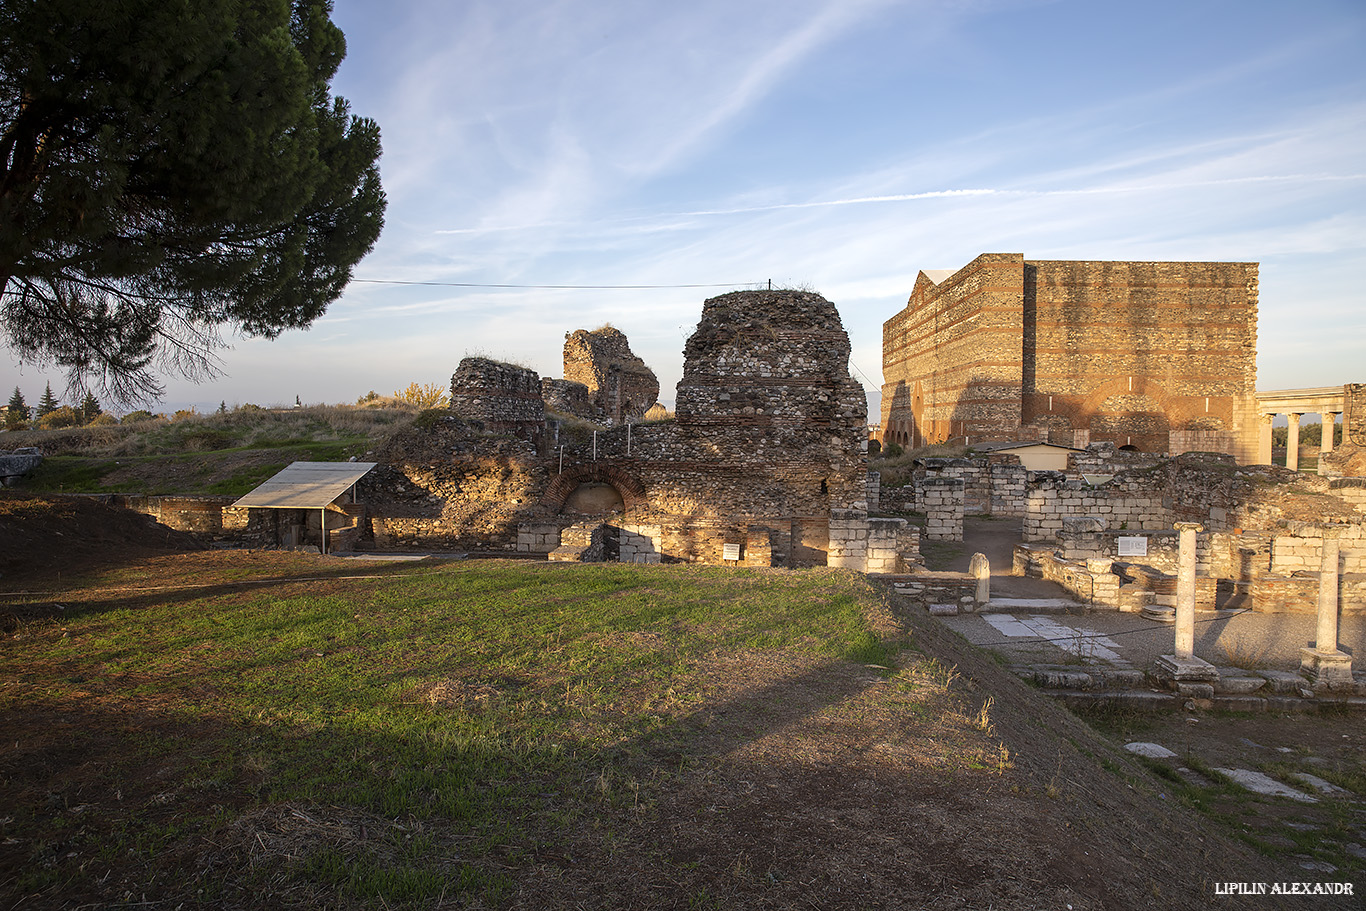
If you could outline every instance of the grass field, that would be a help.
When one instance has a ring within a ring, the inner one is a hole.
[[[99,879],[109,870],[148,867],[134,877],[142,891],[157,887],[156,864],[203,841],[236,843],[251,812],[284,813],[241,850],[271,857],[249,867],[249,887],[281,895],[302,887],[348,899],[416,903],[457,895],[494,903],[507,896],[511,880],[500,870],[553,847],[602,807],[649,800],[662,778],[687,766],[692,717],[716,683],[707,676],[719,655],[757,654],[790,666],[890,665],[898,645],[873,630],[881,601],[861,578],[842,572],[793,573],[629,566],[566,568],[511,562],[392,568],[354,579],[332,571],[306,581],[245,582],[261,569],[192,570],[147,592],[144,573],[128,571],[69,586],[57,619],[30,618],[0,656],[0,713],[43,714],[74,723],[95,767],[68,788],[47,778],[42,801],[8,811],[3,833],[21,836],[23,859],[6,871],[17,895],[118,896]],[[205,899],[245,886],[211,870],[197,871],[196,895]],[[26,776],[22,743],[5,768],[12,787]],[[49,596],[35,593],[32,609],[41,614]]]
[[[1280,876],[1308,850],[1350,879],[1348,844],[1361,826],[1351,799],[1310,811],[1234,794],[1216,782],[1177,787],[961,640],[856,573],[686,566],[570,565],[513,561],[375,564],[285,552],[140,550],[114,541],[108,554],[89,541],[57,572],[7,573],[0,601],[0,907],[8,909],[501,908],[926,908],[1208,909],[1214,883]],[[1340,741],[1346,731],[1299,718],[1261,721],[1255,736],[1269,743]],[[0,528],[44,528],[55,548],[76,537],[25,499],[14,501]],[[1177,715],[1177,732],[1204,731]],[[1246,750],[1232,730],[1227,749]]]

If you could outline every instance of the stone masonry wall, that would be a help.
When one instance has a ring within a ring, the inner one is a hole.
[[[917,500],[927,517],[925,537],[931,540],[963,541],[964,497],[965,484],[960,478],[937,477],[917,481]]]
[[[612,423],[639,420],[657,401],[659,394],[658,380],[645,363],[631,352],[627,336],[610,325],[592,331],[580,329],[566,336],[563,355],[565,380],[582,384],[586,387],[591,409],[591,416]]]
[[[1065,518],[1075,516],[1095,516],[1103,522],[1106,529],[1138,531],[1165,531],[1171,529],[1174,517],[1165,504],[1163,479],[1145,477],[1117,479],[1102,487],[1093,487],[1080,480],[1070,480],[1050,475],[1034,484],[1027,493],[1022,538],[1026,541],[1050,540],[1063,530]]]
[[[1344,391],[1345,409],[1343,417],[1343,443],[1366,448],[1366,383],[1345,384]]]
[[[805,565],[830,563],[862,567],[867,551],[866,407],[861,386],[848,375],[849,342],[833,304],[807,291],[736,292],[706,301],[698,328],[687,343],[676,420],[615,427],[596,435],[596,448],[569,441],[540,497],[540,509],[554,516],[582,484],[609,484],[622,495],[623,514],[613,524],[658,527],[658,550],[663,559],[721,563],[727,543],[740,546],[745,564]]]
[[[905,445],[956,439],[1003,440],[1072,435],[1085,430],[1087,442],[1108,442],[1161,453],[1170,447],[1212,449],[1232,454],[1245,464],[1256,461],[1255,357],[1258,280],[1256,263],[1104,262],[1026,261],[1020,254],[984,254],[953,274],[935,281],[922,271],[905,309],[884,323],[883,439]]]
[[[483,358],[468,357],[462,360],[451,381],[450,412],[457,417],[480,422],[489,430],[513,433],[527,439],[538,439],[545,431],[545,410],[540,379],[535,371]]]
[[[546,410],[586,418],[592,414],[592,407],[590,401],[588,387],[583,383],[547,377],[541,380],[542,396]]]

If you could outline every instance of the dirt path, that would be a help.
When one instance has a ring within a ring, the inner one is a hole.
[[[953,571],[967,572],[973,554],[982,553],[987,557],[991,567],[991,589],[993,597],[1032,598],[1070,598],[1069,594],[1056,583],[1040,579],[1012,575],[1014,547],[1022,541],[1022,519],[1009,517],[967,516],[964,521],[964,537],[961,554],[954,558],[946,568]]]

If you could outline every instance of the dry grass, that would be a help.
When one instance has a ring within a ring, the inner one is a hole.
[[[170,421],[162,419],[125,424],[68,428],[58,430],[12,432],[6,436],[7,448],[38,447],[46,456],[67,455],[114,457],[243,448],[268,448],[284,441],[323,441],[370,437],[378,439],[412,422],[418,408],[393,402],[382,407],[338,405],[316,405],[299,408],[265,409],[244,406],[224,413],[195,414]]]

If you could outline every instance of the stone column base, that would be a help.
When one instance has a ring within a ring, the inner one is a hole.
[[[1169,683],[1175,691],[1182,695],[1195,697],[1212,698],[1214,694],[1213,684],[1219,677],[1217,669],[1211,664],[1197,657],[1181,658],[1174,655],[1163,655],[1156,658],[1156,670],[1158,676]]]
[[[1336,649],[1325,651],[1314,648],[1302,648],[1301,653],[1301,673],[1308,678],[1311,685],[1315,690],[1353,689],[1355,685],[1351,668],[1352,661],[1351,655]]]
[[[1175,609],[1172,607],[1153,604],[1147,604],[1140,609],[1141,615],[1144,619],[1170,624],[1175,624]]]
[[[1173,654],[1166,654],[1157,658],[1157,675],[1166,680],[1174,680],[1178,683],[1212,683],[1218,679],[1218,669],[1208,661],[1196,657],[1178,658]]]

